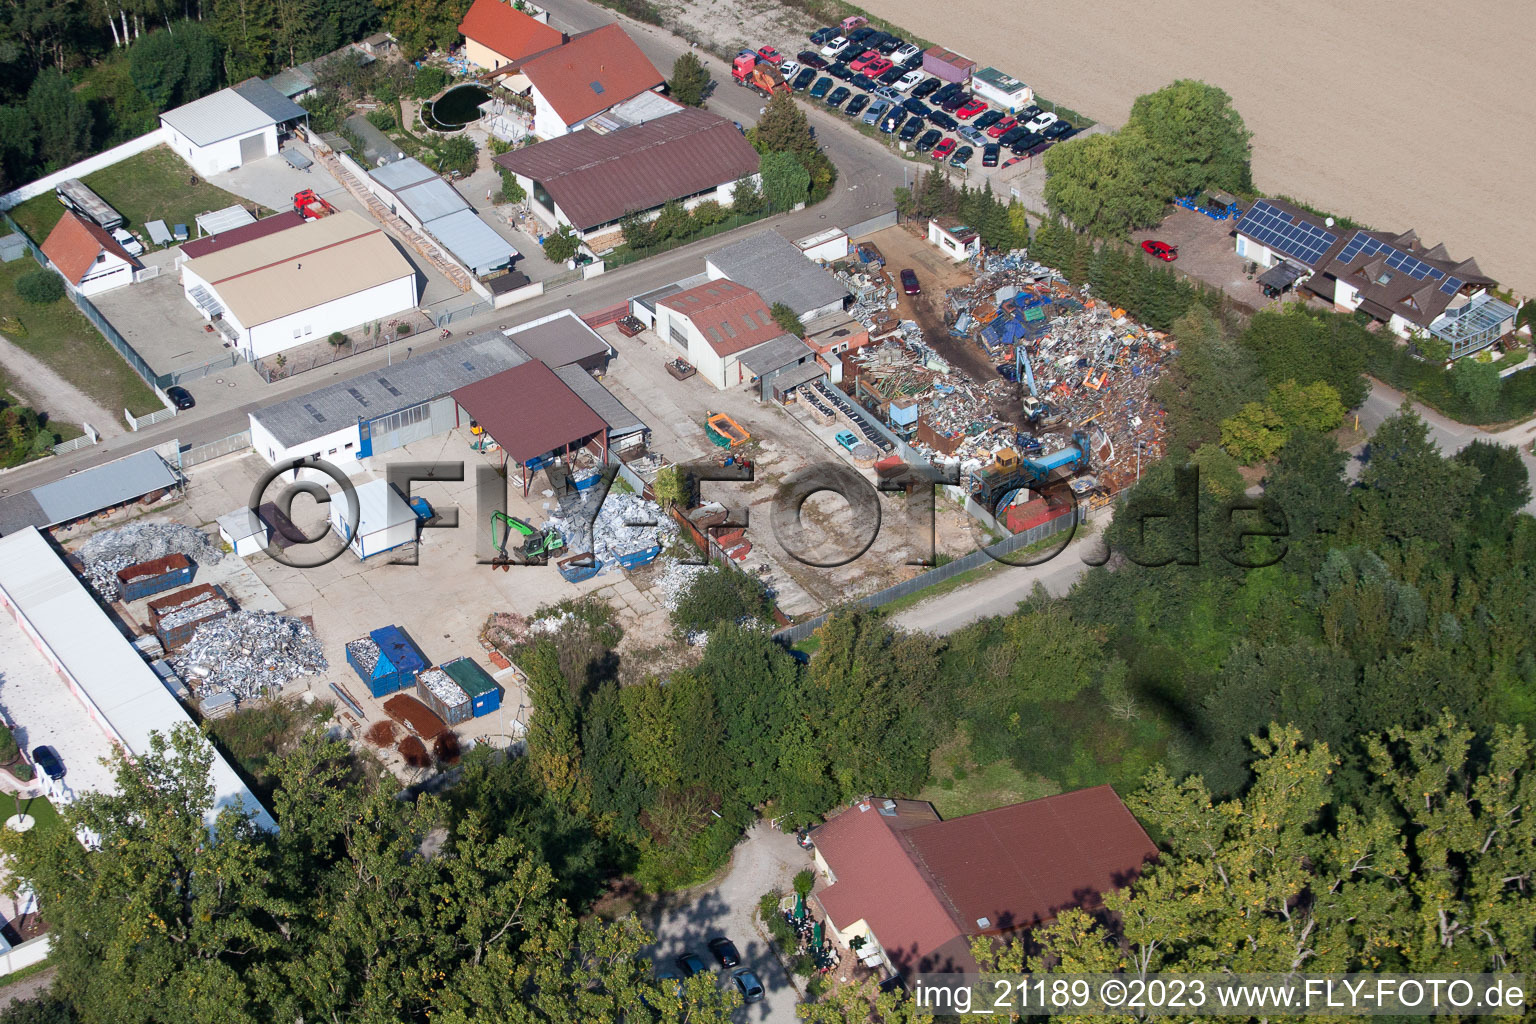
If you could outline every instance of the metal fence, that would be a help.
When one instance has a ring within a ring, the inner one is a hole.
[[[131,430],[135,432],[145,427],[174,418],[178,411],[174,408],[163,409],[147,415],[135,417],[131,412],[125,408],[124,417]]]
[[[197,365],[182,368],[157,376],[156,381],[157,387],[163,388],[189,381],[200,379],[218,371],[236,366],[241,360],[239,352],[235,352],[215,357]]]
[[[487,301],[481,301],[471,305],[433,314],[433,318],[437,327],[444,327],[456,321],[491,311],[494,307],[492,303]]]
[[[178,445],[178,460],[180,468],[185,469],[230,454],[238,452],[251,447],[251,434],[249,429],[216,441],[200,445]]]
[[[97,444],[100,439],[96,430],[88,423],[81,424],[85,433],[81,436],[53,446],[52,450],[54,455],[61,455]]]
[[[373,336],[349,340],[346,344],[322,349],[318,346],[312,346],[308,352],[296,354],[282,353],[279,357],[257,359],[252,365],[265,382],[270,383],[337,362],[393,343],[381,332]],[[404,344],[412,343],[419,337],[430,337],[424,334],[411,334],[394,340]]]
[[[897,210],[893,209],[848,227],[845,232],[850,239],[861,237],[889,227],[897,226],[898,220]]]
[[[1063,515],[1056,519],[1002,539],[993,544],[937,567],[901,583],[856,600],[853,606],[870,609],[877,608],[940,583],[962,573],[981,566],[1002,556],[1037,543],[1087,520],[1087,511],[1079,507],[1073,515]],[[808,637],[828,619],[828,613],[776,631],[774,637],[790,645]]]

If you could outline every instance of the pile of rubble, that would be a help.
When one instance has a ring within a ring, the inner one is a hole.
[[[229,692],[244,700],[261,696],[270,688],[278,688],[293,680],[326,672],[328,665],[321,645],[307,621],[269,612],[239,611],[198,627],[189,642],[170,660],[180,676],[205,692]]]
[[[704,565],[685,563],[671,559],[667,559],[653,581],[653,592],[668,611],[674,610],[682,596],[688,589],[696,576],[711,569],[710,565]]]
[[[619,558],[658,546],[664,549],[678,537],[678,526],[656,503],[634,494],[623,494],[611,489],[593,517],[593,505],[596,501],[597,487],[579,493],[579,497],[563,499],[550,520],[542,524],[543,528],[558,530],[570,554],[590,553],[603,564],[602,573],[617,565]]]
[[[207,534],[195,527],[172,523],[132,523],[102,531],[90,537],[76,553],[83,564],[83,575],[92,589],[106,601],[114,601],[118,598],[117,572],[130,566],[176,553],[184,554],[199,566],[219,562],[225,556],[222,547]]]

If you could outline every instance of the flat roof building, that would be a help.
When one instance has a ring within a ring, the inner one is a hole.
[[[520,255],[513,245],[483,221],[451,183],[414,158],[406,157],[369,171],[370,188],[391,210],[414,228],[434,238],[463,266],[476,276],[483,276],[511,266]]]
[[[770,228],[714,251],[706,257],[706,270],[711,278],[727,278],[755,291],[770,305],[781,303],[789,307],[802,322],[842,310],[852,295],[827,269],[807,257],[799,247]]]

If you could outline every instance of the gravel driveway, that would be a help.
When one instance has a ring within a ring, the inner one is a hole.
[[[755,971],[768,993],[762,1002],[739,1009],[733,1019],[754,1024],[793,1024],[799,996],[755,922],[756,903],[772,887],[789,893],[795,873],[812,865],[809,854],[798,846],[793,838],[759,821],[736,849],[728,871],[714,887],[696,890],[651,910],[645,921],[658,941],[643,954],[661,965],[670,965],[673,959],[690,950],[718,969],[705,944],[721,934],[732,940],[742,955],[742,966]]]

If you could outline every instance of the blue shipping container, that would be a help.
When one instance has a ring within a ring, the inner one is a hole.
[[[468,658],[462,657],[439,666],[471,700],[472,717],[481,717],[500,708],[501,689],[492,677],[476,662]]]
[[[346,644],[347,661],[376,698],[387,696],[414,682],[416,673],[428,667],[430,663],[406,633],[398,627],[391,625],[374,630],[366,638]]]

